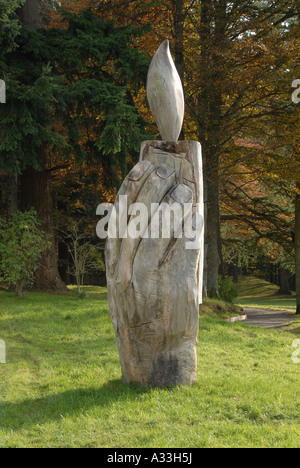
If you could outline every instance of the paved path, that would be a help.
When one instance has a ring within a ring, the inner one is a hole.
[[[245,314],[247,314],[247,318],[243,323],[250,324],[259,326],[265,328],[280,328],[285,323],[293,321],[294,315],[287,312],[286,313],[281,311],[276,310],[272,310],[251,308],[243,308]]]

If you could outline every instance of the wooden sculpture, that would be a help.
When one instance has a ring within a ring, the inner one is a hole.
[[[198,315],[199,305],[202,301],[203,252],[203,192],[201,146],[198,142],[178,141],[184,117],[184,99],[182,85],[170,53],[168,40],[156,52],[149,70],[147,85],[148,100],[163,140],[142,142],[139,162],[127,176],[118,194],[110,222],[115,224],[114,235],[108,237],[106,244],[106,259],[109,311],[115,330],[123,377],[126,382],[138,382],[149,386],[188,385],[195,381],[197,372],[196,348],[198,337]],[[170,228],[170,235],[161,235],[166,223]],[[134,235],[139,227],[139,235]]]

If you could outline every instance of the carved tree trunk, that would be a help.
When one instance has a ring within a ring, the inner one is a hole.
[[[198,333],[199,304],[202,300],[203,240],[203,232],[199,233],[199,242],[193,250],[186,249],[192,235],[184,231],[182,238],[177,238],[175,233],[169,238],[150,238],[150,232],[157,209],[150,208],[152,203],[158,203],[162,213],[162,220],[165,221],[175,203],[183,205],[189,203],[193,212],[193,216],[201,217],[203,229],[203,204],[201,146],[196,142],[179,142],[175,144],[167,144],[158,141],[143,143],[140,162],[126,178],[119,192],[115,206],[117,219],[121,216],[120,224],[117,228],[116,239],[108,238],[106,246],[106,257],[109,309],[116,335],[124,381],[162,387],[167,385],[190,384],[196,380],[197,368],[196,348]],[[129,234],[131,223],[135,223],[135,216],[126,217],[128,212],[134,203],[143,203],[147,208],[148,217],[143,224],[140,238],[121,238],[125,231],[122,227],[124,222]],[[127,207],[121,206],[121,197],[127,196]],[[182,217],[177,224],[175,230],[182,225]],[[176,222],[172,217],[171,226]],[[142,234],[148,232],[147,238]]]
[[[198,337],[199,305],[202,301],[204,230],[203,181],[201,147],[197,142],[177,142],[182,126],[184,114],[184,95],[181,81],[170,53],[167,39],[158,49],[149,68],[147,87],[148,101],[162,137],[164,141],[151,141],[143,143],[139,163],[126,178],[120,190],[110,219],[106,247],[106,265],[109,308],[117,339],[124,381],[162,387],[167,385],[190,384],[196,380],[197,368],[196,346]]]

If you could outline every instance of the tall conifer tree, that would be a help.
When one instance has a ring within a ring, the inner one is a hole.
[[[56,248],[52,217],[53,212],[50,187],[51,178],[57,168],[51,166],[52,154],[59,152],[66,162],[70,154],[76,154],[78,164],[91,159],[96,160],[106,175],[107,180],[126,172],[126,156],[134,156],[144,135],[144,123],[137,113],[132,97],[135,88],[145,81],[148,62],[139,52],[130,45],[133,36],[141,33],[131,26],[116,28],[113,23],[100,20],[89,9],[79,15],[65,14],[66,27],[57,29],[40,27],[40,0],[32,0],[25,4],[19,13],[23,26],[17,39],[17,50],[6,53],[3,59],[4,69],[7,75],[8,105],[0,107],[0,154],[2,171],[19,173],[21,180],[21,207],[24,211],[34,206],[42,220],[45,232],[51,235],[53,240],[52,247],[44,257],[36,278],[36,286],[45,289],[62,289],[63,285],[58,274]]]

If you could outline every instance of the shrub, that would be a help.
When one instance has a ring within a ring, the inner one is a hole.
[[[0,218],[0,275],[6,284],[16,287],[16,293],[19,298],[22,294],[23,288],[32,284],[34,280],[34,274],[38,266],[38,262],[43,252],[50,246],[50,242],[49,238],[41,228],[41,223],[38,219],[37,214],[33,209],[24,213],[16,212],[10,221],[5,220]]]
[[[231,302],[238,297],[238,288],[235,284],[234,286],[232,279],[229,277],[223,278],[219,275],[219,295],[222,300],[229,302]]]

